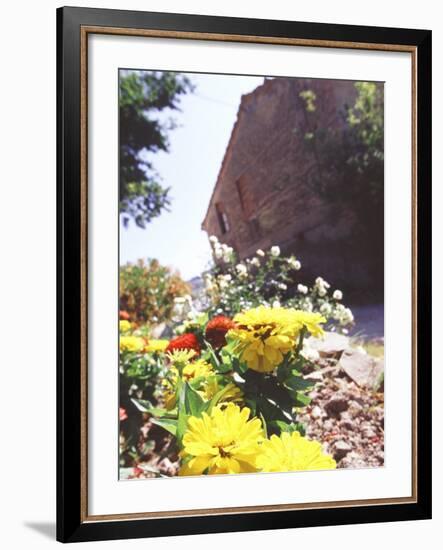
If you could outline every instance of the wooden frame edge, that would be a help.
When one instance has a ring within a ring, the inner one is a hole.
[[[81,58],[80,62],[81,88],[81,222],[81,330],[82,338],[81,361],[81,444],[81,524],[105,521],[221,515],[299,510],[361,506],[374,506],[386,504],[412,504],[417,502],[418,495],[417,476],[417,349],[416,334],[417,312],[417,123],[417,46],[332,41],[208,33],[168,31],[82,25],[80,29]],[[413,256],[412,275],[412,319],[413,323],[412,356],[413,410],[412,419],[413,436],[412,441],[412,496],[400,498],[329,502],[245,507],[221,508],[133,514],[88,515],[87,432],[87,279],[87,224],[88,220],[87,193],[87,39],[90,33],[97,34],[139,36],[161,38],[216,40],[227,42],[241,42],[318,47],[407,52],[411,53],[412,71],[412,249]]]
[[[92,523],[104,521],[156,519],[187,517],[198,517],[219,516],[237,514],[246,514],[304,510],[318,510],[330,508],[338,509],[343,508],[400,504],[416,504],[416,498],[412,497],[403,497],[379,499],[317,502],[309,503],[268,505],[213,508],[149,512],[118,514],[90,515],[85,518],[84,523]]]
[[[86,520],[88,513],[88,55],[87,34],[81,32],[80,39],[80,77],[81,81],[80,104],[80,153],[81,157],[80,188],[80,224],[81,284],[81,313],[81,362],[80,366],[81,388],[81,471],[80,498],[80,513],[81,523]]]
[[[387,51],[398,52],[407,52],[412,53],[416,50],[416,46],[404,45],[382,44],[366,42],[358,42],[312,39],[306,39],[236,34],[228,34],[204,32],[180,31],[174,31],[166,30],[118,27],[87,25],[81,25],[81,33],[92,34],[119,35],[128,36],[194,40],[250,43],[295,46],[332,48]]]

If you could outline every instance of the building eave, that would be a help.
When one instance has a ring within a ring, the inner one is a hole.
[[[210,209],[213,204],[214,197],[223,175],[232,152],[232,149],[240,124],[245,105],[253,95],[260,93],[261,89],[266,85],[267,81],[265,78],[265,81],[251,92],[247,94],[242,95],[237,113],[237,117],[231,132],[230,138],[225,152],[217,178],[208,205],[205,216],[200,227],[204,230],[206,230],[206,224]]]

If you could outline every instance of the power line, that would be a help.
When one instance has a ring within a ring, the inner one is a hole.
[[[194,95],[200,98],[211,102],[220,104],[230,108],[236,108],[239,106],[224,101],[216,98],[214,98],[200,94],[194,91]]]

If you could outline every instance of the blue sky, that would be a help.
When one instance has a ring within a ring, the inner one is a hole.
[[[242,95],[250,92],[263,83],[263,77],[188,74],[196,88],[194,93],[184,95],[180,105],[181,112],[175,111],[171,113],[180,127],[170,132],[170,153],[161,152],[151,157],[155,168],[163,179],[163,185],[170,188],[171,212],[165,211],[143,229],[138,228],[131,222],[128,228],[120,227],[120,263],[133,262],[140,258],[157,258],[162,264],[178,269],[186,280],[201,273],[210,258],[210,249],[206,233],[200,229],[234,124]]]

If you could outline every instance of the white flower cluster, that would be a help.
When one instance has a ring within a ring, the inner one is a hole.
[[[335,290],[333,294],[333,298],[336,300],[342,300],[343,296],[343,295],[342,291],[338,290]]]
[[[229,274],[222,274],[217,277],[217,282],[220,289],[223,290],[227,288],[232,280],[232,276],[228,273]]]
[[[233,314],[239,310],[255,307],[259,304],[269,307],[293,307],[309,312],[320,312],[331,324],[330,330],[336,330],[337,324],[344,333],[347,326],[354,322],[352,311],[339,302],[343,299],[343,291],[336,289],[332,291],[329,282],[318,276],[312,286],[294,282],[297,290],[290,296],[287,289],[292,289],[294,274],[289,274],[292,270],[297,271],[301,269],[301,262],[293,255],[288,256],[282,255],[279,246],[274,245],[265,250],[257,249],[254,256],[241,261],[236,259],[235,253],[231,247],[218,241],[217,237],[211,235],[210,242],[218,265],[214,267],[213,271],[204,275],[204,281],[208,299],[217,312],[229,312]],[[311,354],[309,350],[304,350],[307,356],[315,360],[315,353]],[[273,288],[274,294],[268,295]],[[226,265],[219,265],[224,261]]]
[[[236,269],[237,273],[240,278],[246,278],[248,275],[247,266],[242,263],[240,263],[236,265]]]
[[[333,313],[333,318],[339,322],[343,326],[350,324],[354,322],[354,317],[352,312],[350,308],[346,308],[343,304],[337,304]]]
[[[331,315],[332,311],[332,306],[330,303],[326,302],[322,304],[320,308],[320,313],[324,315],[327,318]]]
[[[132,384],[129,389],[128,392],[129,396],[136,395],[138,394],[139,387],[135,384]]]
[[[233,248],[223,243],[219,242],[216,236],[213,235],[208,238],[213,247],[213,252],[215,259],[222,260],[226,263],[228,263],[232,261],[234,249]]]
[[[300,305],[300,308],[304,311],[313,312],[314,308],[313,302],[312,301],[310,297],[305,297],[307,298],[304,298]]]
[[[287,263],[295,270],[300,270],[301,268],[301,263],[293,256],[292,256],[287,259]]]
[[[317,291],[318,295],[322,297],[326,296],[327,292],[330,287],[330,284],[321,277],[317,277],[315,281],[315,288]]]
[[[205,289],[210,292],[211,291],[214,289],[214,280],[211,274],[212,273],[205,273],[203,276],[203,280],[205,285]]]

